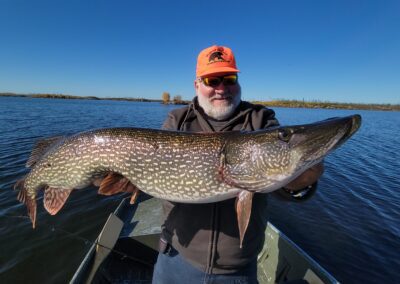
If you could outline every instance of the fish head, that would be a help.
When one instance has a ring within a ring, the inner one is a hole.
[[[361,116],[357,115],[329,119],[315,123],[302,125],[278,127],[271,129],[258,131],[250,134],[251,135],[235,145],[242,145],[233,151],[231,146],[227,165],[226,178],[231,185],[251,191],[262,192],[271,192],[284,186],[297,177],[309,168],[322,161],[324,157],[340,146],[352,136],[359,128],[361,124]]]
[[[284,127],[279,127],[272,132],[276,142],[263,145],[266,149],[263,159],[271,161],[265,169],[266,176],[274,176],[276,181],[281,180],[284,185],[297,177],[309,168],[319,163],[330,153],[345,143],[361,126],[361,115],[352,115],[352,116],[333,118],[310,124]]]
[[[287,144],[287,146],[291,153],[292,161],[296,169],[306,169],[322,161],[324,157],[347,141],[359,128],[361,124],[361,115],[352,115],[352,116],[333,118],[310,124],[287,127],[282,127],[277,130],[277,135],[279,140]]]

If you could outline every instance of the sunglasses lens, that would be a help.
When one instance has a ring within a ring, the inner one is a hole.
[[[204,84],[211,87],[215,87],[219,86],[221,82],[226,86],[235,85],[237,82],[238,76],[236,75],[227,75],[229,76],[219,77],[209,77],[203,78],[203,80]]]
[[[228,85],[235,85],[237,82],[237,77],[238,79],[237,75],[231,75],[223,77],[223,84],[227,86]]]
[[[221,82],[222,81],[221,78],[217,77],[207,77],[209,78],[204,78],[204,80],[203,80],[206,85],[211,87],[215,87],[219,86],[219,85]]]

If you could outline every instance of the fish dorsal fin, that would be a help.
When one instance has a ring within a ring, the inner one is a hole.
[[[252,200],[254,193],[254,192],[247,191],[243,190],[239,194],[236,199],[236,210],[239,230],[240,242],[240,248],[242,248],[243,239],[248,226],[251,214],[252,208]]]
[[[110,172],[105,177],[101,182],[100,187],[98,191],[99,194],[104,195],[111,195],[124,192],[131,193],[132,193],[131,204],[134,202],[137,196],[139,189],[134,185],[126,178],[118,173]]]
[[[56,143],[64,138],[64,136],[54,136],[56,137],[52,137],[40,140],[36,143],[27,162],[26,163],[26,167],[31,167],[38,161],[39,161],[52,145],[56,144]]]
[[[68,198],[70,194],[73,189],[56,188],[52,187],[48,187],[45,189],[44,196],[44,201],[43,199],[45,209],[52,215],[55,215],[63,206]]]

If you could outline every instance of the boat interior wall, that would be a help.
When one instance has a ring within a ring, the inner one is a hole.
[[[125,238],[119,240],[111,254],[107,258],[99,268],[92,283],[133,283],[150,284],[152,277],[154,265],[157,259],[158,252],[141,243],[129,238]]]
[[[306,283],[312,284],[337,283],[335,279],[320,266],[310,257],[274,226],[269,222],[265,234],[265,241],[263,249],[258,257],[258,279],[260,283],[284,283],[294,279],[301,279],[307,281]]]
[[[153,268],[158,256],[158,243],[161,230],[161,201],[142,194],[135,205],[130,205],[128,199],[124,199],[116,210],[115,215],[124,223],[116,243],[111,252],[101,264],[94,276],[92,283],[129,283],[151,283]],[[269,222],[265,234],[265,241],[263,249],[258,258],[258,277],[259,283],[283,283],[293,281],[301,281],[296,283],[320,284],[325,283],[339,283],[331,275],[286,236]],[[92,246],[70,283],[85,283],[94,266],[97,250]]]

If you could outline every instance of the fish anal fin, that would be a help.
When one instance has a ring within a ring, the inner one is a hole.
[[[25,180],[24,178],[17,181],[17,182],[14,186],[14,190],[19,190],[17,197],[18,200],[26,205],[27,209],[28,216],[29,216],[32,223],[33,230],[35,227],[36,219],[37,205],[35,196],[29,196],[25,187],[24,186]]]
[[[128,179],[118,173],[110,172],[105,177],[101,182],[100,187],[98,191],[99,194],[104,195],[111,195],[124,192],[129,192],[133,193],[136,191],[137,187],[131,183]]]
[[[31,167],[38,161],[39,161],[48,150],[51,146],[55,144],[61,140],[64,139],[64,136],[54,136],[56,137],[52,137],[40,140],[36,143],[27,162],[26,163],[26,167]]]
[[[252,199],[254,195],[254,192],[247,191],[243,190],[239,194],[236,199],[235,207],[236,207],[237,218],[239,231],[240,243],[240,248],[242,248],[243,241],[250,219],[252,207]]]
[[[63,206],[68,198],[70,194],[73,189],[58,188],[52,187],[48,187],[45,189],[44,196],[44,201],[43,199],[45,209],[52,215],[54,215],[58,213],[58,212]]]

